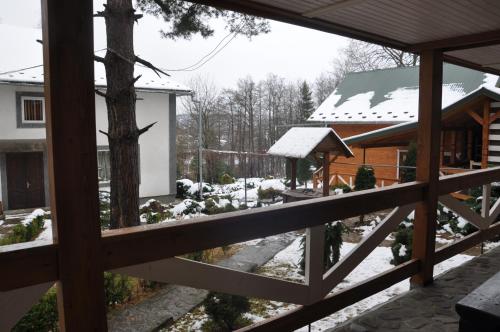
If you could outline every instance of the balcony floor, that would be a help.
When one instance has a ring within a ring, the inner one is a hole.
[[[385,331],[397,331],[454,332],[458,331],[459,316],[455,313],[455,304],[467,294],[473,290],[500,270],[500,246],[484,254],[469,261],[464,264],[437,277],[432,285],[424,288],[415,288],[348,321],[329,332],[344,332]]]

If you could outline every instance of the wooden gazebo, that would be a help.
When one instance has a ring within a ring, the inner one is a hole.
[[[294,127],[287,132],[268,150],[268,154],[278,156],[284,157],[290,162],[291,168],[291,191],[296,190],[297,176],[297,160],[306,158],[309,156],[317,156],[321,154],[323,163],[323,196],[328,196],[330,191],[329,177],[329,166],[332,160],[339,156],[343,156],[348,158],[354,156],[352,152],[349,148],[335,132],[332,128],[314,128]]]

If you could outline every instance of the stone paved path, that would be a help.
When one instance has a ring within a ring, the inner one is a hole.
[[[114,312],[108,315],[108,327],[110,331],[123,332],[131,332],[154,331],[161,327],[167,326],[171,322],[176,320],[200,304],[205,298],[209,291],[174,285],[169,285],[150,298],[138,304],[126,308],[118,312]],[[297,234],[293,232],[266,238],[254,245],[246,246],[239,250],[235,255],[216,264],[217,265],[231,268],[237,270],[248,272],[254,271],[258,267],[263,265],[273,258],[276,254],[290,245],[297,236]]]
[[[467,294],[473,290],[500,270],[500,246],[481,256],[477,257],[466,263],[439,276],[432,285],[424,288],[416,288],[393,299],[371,310],[348,321],[339,327],[329,330],[331,332],[404,331],[447,332],[458,332],[458,322],[459,318],[455,311],[454,305]]]

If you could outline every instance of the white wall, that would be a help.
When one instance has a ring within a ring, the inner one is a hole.
[[[175,162],[175,158],[170,162],[169,146],[169,112],[176,112],[169,109],[169,94],[161,93],[139,92],[138,97],[145,100],[137,100],[136,112],[138,127],[141,128],[152,123],[157,122],[150,130],[141,136],[139,140],[140,148],[140,172],[141,176],[140,197],[146,197],[167,195],[175,193],[170,192],[169,163]],[[10,85],[0,85],[0,140],[25,139],[45,139],[45,128],[17,128],[16,115],[16,92],[23,91],[42,92],[42,87],[26,87]],[[106,104],[104,98],[96,95],[96,136],[98,145],[109,145],[106,136],[98,132],[98,130],[108,131]]]

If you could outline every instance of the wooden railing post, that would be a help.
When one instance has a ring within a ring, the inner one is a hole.
[[[491,108],[489,100],[485,100],[483,106],[483,110],[482,133],[482,149],[481,168],[488,168],[489,148],[489,140],[490,118],[490,114]]]
[[[324,263],[325,225],[321,225],[311,228],[307,228],[306,233],[305,280],[306,283],[309,287],[309,303],[313,303],[321,299],[322,295],[323,285]]]
[[[104,303],[104,289],[100,223],[99,216],[95,111],[93,30],[93,0],[42,0],[42,7],[47,139],[51,206],[51,212],[54,234],[54,240],[58,245],[58,272],[59,280],[57,284],[59,320],[61,331],[106,331],[106,313]]]
[[[411,282],[417,285],[425,285],[433,282],[433,273],[438,195],[439,168],[440,158],[440,137],[442,98],[442,79],[443,71],[442,52],[434,50],[426,50],[421,52],[420,64],[419,95],[418,141],[417,166],[416,180],[427,183],[428,187],[423,201],[417,204],[415,214],[412,256],[421,261],[421,268],[419,273],[412,277]]]

